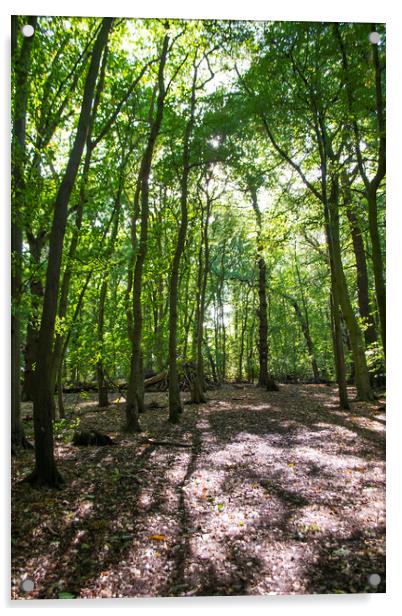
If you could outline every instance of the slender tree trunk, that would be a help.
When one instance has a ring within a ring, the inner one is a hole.
[[[309,314],[306,300],[297,260],[296,249],[295,251],[295,267],[303,310],[298,305],[297,309],[293,303],[293,305],[303,333],[311,362],[314,380],[315,384],[320,382],[320,377],[313,344],[310,331],[309,318]]]
[[[346,348],[348,352],[349,366],[349,377],[348,382],[355,384],[355,367],[353,357],[353,352],[349,334],[343,315],[340,312],[341,324],[341,330],[344,343],[344,348]]]
[[[377,199],[376,190],[371,187],[367,195],[369,218],[369,227],[372,251],[372,258],[376,295],[379,316],[382,344],[383,342],[384,356],[386,352],[386,295],[384,275],[384,270],[381,245],[378,228]]]
[[[63,480],[57,469],[54,457],[53,440],[52,410],[53,402],[52,355],[61,263],[65,230],[67,220],[68,204],[75,181],[82,155],[89,126],[95,86],[101,58],[112,24],[112,19],[104,18],[95,42],[85,83],[82,105],[75,138],[64,175],[56,197],[52,227],[50,237],[45,289],[39,339],[34,402],[35,468],[32,474],[27,478],[29,482],[56,488]]]
[[[102,408],[109,406],[108,395],[108,389],[107,382],[105,378],[104,363],[104,317],[107,294],[109,282],[109,271],[103,271],[103,278],[99,298],[97,330],[99,353],[99,358],[97,362],[96,369],[98,389],[98,406]],[[109,244],[106,250],[105,259],[108,262],[113,253],[119,227],[121,204],[121,196],[123,188],[125,161],[123,153],[120,169],[119,184],[115,201],[113,215],[114,221]]]
[[[373,317],[370,309],[368,276],[366,260],[366,253],[362,234],[357,217],[353,209],[351,192],[345,176],[343,182],[343,187],[345,195],[346,215],[348,220],[351,233],[355,258],[356,269],[359,312],[365,326],[364,334],[366,345],[371,345],[377,342],[377,334]]]
[[[89,129],[87,137],[87,144],[81,182],[79,198],[76,212],[74,229],[68,251],[66,267],[62,276],[60,295],[58,302],[58,318],[62,323],[67,314],[70,285],[73,274],[74,261],[78,245],[82,222],[84,207],[86,200],[86,194],[92,150],[90,143]],[[57,332],[54,341],[52,355],[52,385],[53,391],[55,386],[57,377],[58,367],[62,360],[61,355],[63,344],[64,334]],[[53,419],[55,409],[53,407]]]
[[[109,406],[108,395],[108,389],[104,371],[103,360],[104,324],[104,314],[107,292],[108,284],[107,277],[102,282],[99,300],[97,333],[98,337],[99,353],[100,356],[97,362],[96,366],[98,393],[98,406],[102,408]]]
[[[187,266],[186,282],[185,287],[184,309],[183,312],[183,322],[184,338],[181,356],[184,363],[187,363],[187,358],[189,339],[191,323],[193,318],[194,310],[194,306],[190,309],[190,303],[189,292],[191,271],[189,266]]]
[[[197,73],[196,58],[194,60],[194,69],[190,103],[190,115],[185,128],[183,149],[180,206],[181,206],[181,218],[177,241],[171,269],[169,295],[169,421],[173,423],[177,423],[182,412],[177,363],[177,326],[178,314],[177,310],[178,298],[179,273],[181,258],[184,250],[188,223],[188,207],[187,207],[190,154],[190,140],[193,129],[195,116],[196,88]]]
[[[269,375],[268,368],[268,330],[267,307],[266,282],[266,263],[263,254],[263,249],[261,233],[262,233],[262,225],[261,214],[257,200],[257,193],[254,187],[250,186],[249,189],[251,194],[253,207],[256,215],[257,227],[257,252],[258,258],[257,260],[259,273],[258,284],[259,305],[258,309],[259,329],[259,339],[258,343],[259,355],[259,367],[258,386],[266,388],[269,391],[277,391],[278,388],[273,378]]]
[[[376,98],[376,112],[378,139],[378,161],[376,173],[369,186],[367,191],[367,195],[369,219],[369,228],[372,247],[372,259],[377,301],[384,354],[386,354],[386,297],[383,260],[378,225],[377,198],[377,192],[380,185],[385,176],[386,170],[386,135],[385,104],[383,99],[382,78],[382,74],[379,57],[378,45],[374,44],[372,47],[372,53],[374,69]]]
[[[21,316],[22,258],[23,236],[23,219],[25,195],[26,137],[26,119],[29,91],[29,76],[33,37],[24,37],[19,54],[18,49],[17,38],[20,34],[19,29],[18,16],[12,16],[12,47],[11,51],[13,67],[12,77],[15,84],[13,114],[12,153],[12,167],[11,171],[12,189],[11,238],[12,269],[11,274],[12,311],[11,316],[11,438],[13,447],[20,445],[28,447],[28,442],[25,437],[21,421]],[[37,21],[37,17],[29,17],[27,22],[35,28]]]
[[[338,389],[340,405],[341,409],[348,410],[350,407],[347,392],[346,373],[345,369],[344,352],[343,340],[341,328],[341,321],[338,294],[336,285],[333,285],[330,297],[331,307],[332,336],[334,353],[336,377],[338,385]]]
[[[378,226],[377,193],[386,172],[386,133],[385,104],[383,96],[382,79],[382,70],[380,64],[378,44],[371,44],[372,54],[372,65],[374,69],[375,97],[376,104],[375,108],[377,127],[377,157],[375,174],[369,179],[362,155],[360,129],[354,113],[354,98],[353,81],[349,72],[349,65],[347,53],[338,24],[334,26],[336,36],[338,40],[342,58],[342,65],[355,142],[355,148],[360,176],[364,184],[368,207],[369,233],[372,246],[372,258],[375,287],[384,355],[386,354],[386,297],[383,260]],[[370,31],[375,31],[376,27],[374,23],[370,26]]]
[[[202,346],[203,324],[202,293],[203,270],[205,266],[202,260],[202,249],[200,248],[198,271],[198,278],[199,282],[200,296],[197,300],[197,305],[195,318],[193,342],[193,352],[192,354],[195,359],[195,373],[194,373],[191,385],[191,402],[195,404],[205,403],[206,399],[204,394],[203,383],[203,369]]]
[[[245,344],[245,336],[247,327],[248,313],[248,301],[249,295],[247,291],[246,297],[245,312],[244,317],[241,321],[240,342],[239,356],[238,361],[238,379],[241,383],[243,379],[243,364]]]
[[[149,207],[149,179],[155,145],[160,129],[163,116],[165,95],[164,72],[168,50],[169,37],[165,34],[158,74],[158,94],[155,118],[151,125],[148,141],[142,160],[139,175],[141,210],[140,237],[135,262],[133,278],[132,325],[130,374],[127,394],[126,409],[126,419],[125,430],[129,432],[137,432],[141,430],[138,415],[143,406],[143,383],[144,379],[142,363],[141,338],[142,334],[142,314],[141,301],[143,268],[147,250]]]
[[[63,362],[61,362],[57,373],[57,387],[58,407],[59,417],[64,419],[65,415],[65,412],[63,396]]]
[[[68,252],[67,263],[62,278],[60,296],[58,303],[58,318],[62,322],[67,315],[70,285],[73,274],[75,258],[79,242],[83,218],[84,210],[87,200],[87,187],[89,179],[90,166],[93,152],[98,142],[92,140],[94,123],[95,121],[104,85],[104,79],[107,61],[107,47],[105,47],[101,67],[99,72],[89,124],[86,137],[86,148],[78,201],[75,218],[75,224]],[[63,362],[62,354],[64,333],[56,333],[53,349],[52,374],[53,388],[54,389],[57,377],[58,366]],[[55,406],[53,409],[53,417],[55,417]]]
[[[313,343],[310,332],[309,323],[305,318],[301,309],[296,299],[284,293],[281,294],[289,301],[289,303],[293,306],[297,319],[299,322],[305,341],[311,363],[313,373],[314,381],[315,383],[319,383],[320,379]]]
[[[331,248],[333,264],[333,276],[337,289],[339,301],[346,324],[348,328],[355,366],[357,395],[359,400],[373,400],[373,394],[371,389],[365,354],[365,347],[364,338],[360,329],[351,303],[345,275],[343,269],[339,236],[339,216],[337,198],[337,194],[332,194],[329,207],[331,232]]]
[[[221,267],[220,278],[218,284],[217,293],[218,311],[217,318],[219,346],[220,350],[220,377],[222,382],[224,382],[226,378],[227,365],[226,330],[224,314],[224,301],[223,297],[224,277],[224,266],[225,242],[224,243],[221,259]]]
[[[30,318],[28,323],[24,355],[25,359],[24,372],[24,378],[22,392],[23,400],[33,400],[34,392],[34,375],[36,360],[38,341],[38,322],[42,305],[44,291],[40,272],[41,256],[44,243],[45,243],[46,235],[44,231],[40,231],[35,238],[31,233],[27,232],[27,237],[33,262],[30,285],[31,305],[31,311]]]
[[[195,404],[206,403],[204,381],[203,352],[203,341],[206,291],[206,287],[209,268],[209,242],[208,233],[209,221],[211,213],[212,200],[208,191],[208,185],[210,180],[207,176],[205,221],[202,221],[202,228],[198,262],[198,276],[197,287],[200,291],[197,306],[195,325],[194,347],[196,362],[196,368],[191,390],[191,402]]]
[[[206,339],[205,347],[207,355],[210,365],[213,379],[214,383],[218,383],[218,376],[216,366],[216,364],[212,353],[207,340]]]
[[[327,199],[325,186],[323,201],[325,221],[331,276],[331,288],[334,307],[339,305],[348,327],[356,370],[356,386],[358,399],[365,400],[372,400],[372,394],[365,356],[364,340],[356,319],[351,303],[341,257],[339,233],[338,189],[337,178],[333,177],[330,199]],[[341,407],[345,404],[343,388],[344,369],[337,373],[339,390]],[[341,326],[337,324],[337,311],[335,307],[333,311],[335,333],[341,337]],[[340,351],[341,342],[336,338],[335,350],[339,354],[335,356],[338,368],[341,364]]]
[[[254,361],[253,357],[254,353],[254,340],[255,318],[256,311],[255,306],[255,298],[253,294],[252,308],[252,312],[251,310],[253,316],[249,333],[247,337],[247,377],[249,382],[254,383]]]

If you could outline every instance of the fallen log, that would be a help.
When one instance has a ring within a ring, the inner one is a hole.
[[[163,371],[149,378],[144,380],[144,387],[147,387],[151,385],[155,384],[166,379],[168,375],[168,371],[167,370],[163,370]]]
[[[76,431],[73,436],[72,443],[77,446],[100,446],[115,445],[111,437],[96,430],[89,430],[87,431]]]

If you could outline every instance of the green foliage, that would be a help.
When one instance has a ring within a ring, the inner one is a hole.
[[[80,424],[80,417],[74,418],[62,418],[54,421],[53,426],[55,438],[62,439],[65,443],[70,442],[74,433],[78,428]]]
[[[188,116],[194,62],[199,62],[196,90],[195,122],[190,141],[190,166],[188,192],[189,225],[180,272],[178,311],[178,356],[183,364],[193,357],[195,319],[199,294],[198,273],[199,255],[206,251],[202,223],[208,190],[213,197],[208,233],[209,252],[204,331],[204,371],[212,377],[208,352],[213,359],[218,377],[255,379],[258,367],[258,252],[265,260],[267,272],[270,371],[279,379],[290,375],[303,379],[312,378],[311,358],[299,320],[286,296],[296,299],[308,323],[320,374],[334,378],[329,298],[330,282],[322,204],[315,193],[322,190],[322,169],[318,136],[313,111],[317,111],[335,155],[328,162],[328,174],[333,177],[344,171],[351,182],[353,208],[366,246],[369,288],[373,287],[370,240],[367,228],[367,207],[361,196],[363,186],[358,174],[351,121],[358,121],[364,163],[370,168],[378,146],[374,75],[366,24],[335,24],[300,22],[234,22],[169,20],[170,47],[166,67],[167,96],[161,131],[156,144],[150,179],[150,217],[142,296],[144,366],[158,371],[167,366],[169,279],[180,219],[181,181],[185,122]],[[91,138],[95,144],[86,176],[82,164],[71,198],[62,261],[62,273],[70,276],[66,314],[57,318],[56,333],[65,343],[65,379],[73,381],[94,381],[98,363],[102,363],[113,379],[127,380],[130,368],[129,320],[132,297],[128,292],[129,270],[137,256],[130,237],[141,229],[135,202],[141,161],[155,108],[155,87],[164,23],[157,19],[116,19],[109,42]],[[31,71],[32,94],[28,105],[26,184],[22,217],[24,231],[23,284],[27,291],[12,309],[20,312],[24,337],[30,325],[39,330],[43,294],[34,290],[45,283],[46,259],[54,202],[76,127],[90,49],[100,20],[92,18],[39,17]],[[359,312],[353,247],[341,193],[340,201],[340,238],[343,263],[355,313]],[[370,369],[378,370],[384,362],[379,344],[366,350]],[[385,194],[381,185],[378,198],[378,222],[382,244]],[[265,129],[268,123],[281,150],[299,166],[305,179],[272,144]],[[99,330],[100,293],[104,280],[107,284],[102,334]],[[255,190],[261,214],[261,226],[257,224],[250,191]],[[339,32],[349,56],[348,70],[342,65]],[[380,62],[384,63],[385,27],[377,26],[383,40],[379,48]],[[57,435],[72,429],[69,424],[55,424]],[[348,99],[346,83],[353,83],[353,102]],[[118,211],[117,231],[113,241],[113,222]],[[371,307],[376,315],[376,299],[371,292]],[[83,199],[82,220],[76,216]]]

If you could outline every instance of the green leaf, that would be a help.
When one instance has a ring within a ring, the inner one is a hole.
[[[77,597],[73,594],[68,592],[64,592],[64,591],[58,593],[58,598],[61,599],[74,599]]]

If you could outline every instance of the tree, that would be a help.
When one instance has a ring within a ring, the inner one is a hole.
[[[196,48],[193,61],[193,77],[191,89],[189,116],[185,128],[183,142],[183,150],[180,203],[181,211],[181,217],[176,246],[171,268],[169,292],[169,420],[173,423],[177,423],[182,412],[177,363],[177,325],[178,317],[177,313],[178,295],[179,273],[181,258],[184,250],[188,223],[188,208],[187,204],[188,194],[188,183],[190,168],[190,141],[195,119],[196,93],[196,86],[198,69],[197,58],[197,48]]]
[[[376,139],[377,145],[375,172],[370,179],[368,170],[369,162],[364,160],[362,149],[362,133],[356,111],[355,97],[353,92],[356,75],[356,70],[354,70],[352,79],[346,47],[339,27],[336,23],[334,27],[341,54],[343,71],[343,82],[346,86],[349,117],[353,128],[355,152],[359,171],[364,187],[364,193],[367,199],[369,228],[372,250],[372,258],[376,293],[384,355],[386,347],[386,298],[382,252],[378,221],[378,213],[377,194],[386,172],[386,135],[385,112],[383,89],[383,68],[381,64],[378,46],[375,42],[371,44],[372,54],[372,63],[374,75]],[[373,23],[366,31],[366,35],[378,30]],[[364,95],[361,100],[365,101]]]
[[[80,115],[74,142],[65,172],[56,197],[52,227],[49,242],[49,249],[45,291],[39,336],[39,345],[35,381],[34,412],[35,447],[35,469],[27,479],[30,483],[56,487],[64,481],[57,469],[54,457],[53,440],[52,411],[53,402],[51,358],[57,307],[57,298],[64,237],[67,218],[68,204],[81,159],[89,126],[94,92],[103,49],[106,45],[113,19],[105,18],[102,22],[94,45],[85,85]]]
[[[11,333],[11,374],[12,378],[11,395],[11,411],[12,415],[11,430],[12,444],[26,447],[28,443],[25,437],[21,422],[21,377],[20,373],[21,361],[21,315],[22,260],[23,226],[22,220],[25,203],[26,125],[26,118],[29,90],[29,80],[30,62],[34,37],[24,37],[22,44],[18,47],[17,41],[19,22],[17,16],[12,16],[12,54],[14,85],[14,90],[12,116],[13,121],[12,144],[12,210],[11,233],[12,268],[11,288],[12,298]],[[30,17],[27,22],[35,29],[38,17]]]
[[[255,213],[257,224],[257,255],[259,274],[258,283],[259,305],[258,311],[259,327],[259,367],[258,386],[264,387],[269,391],[277,391],[278,387],[268,372],[268,331],[267,308],[267,294],[266,263],[263,255],[262,232],[262,219],[257,198],[257,192],[254,186],[250,185],[249,188],[251,195],[253,208]]]
[[[126,421],[125,430],[129,432],[140,431],[138,415],[143,406],[143,371],[141,345],[142,321],[141,296],[142,288],[142,273],[147,250],[149,203],[149,180],[154,150],[162,122],[166,92],[164,80],[164,72],[169,46],[169,37],[166,33],[163,40],[161,57],[158,72],[158,92],[155,115],[152,121],[147,143],[142,159],[138,179],[138,185],[136,196],[141,201],[140,224],[140,235],[137,249],[135,237],[132,248],[135,252],[135,262],[133,280],[133,289],[132,312],[133,316],[131,361],[126,407]]]

